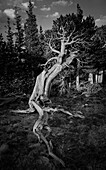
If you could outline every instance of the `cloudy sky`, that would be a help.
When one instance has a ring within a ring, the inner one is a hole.
[[[47,29],[51,28],[52,22],[52,21],[58,17],[62,14],[63,15],[68,14],[74,12],[75,14],[76,10],[76,4],[79,3],[84,12],[84,16],[88,16],[89,15],[94,16],[96,24],[99,26],[104,25],[106,25],[106,0],[32,0],[32,2],[34,5],[34,14],[36,15],[37,19],[37,24],[42,26],[44,30]],[[0,33],[2,32],[4,36],[4,33],[6,28],[5,27],[7,19],[7,16],[11,18],[11,23],[15,22],[14,21],[15,14],[14,13],[14,6],[16,6],[20,7],[20,13],[22,17],[22,21],[24,24],[25,19],[27,16],[25,11],[27,10],[28,6],[28,0],[0,0]]]

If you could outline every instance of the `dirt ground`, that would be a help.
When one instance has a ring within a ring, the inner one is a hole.
[[[14,100],[14,96],[10,98],[10,102],[8,102],[9,98],[3,104],[4,99],[0,99],[1,104],[0,105],[0,169],[3,170],[105,170],[106,168],[106,90],[101,90],[96,94],[86,97],[79,94],[72,94],[72,96],[67,98],[63,96],[64,97],[56,97],[51,99],[55,106],[60,105],[66,110],[70,111],[74,115],[77,113],[82,113],[85,118],[80,118],[76,116],[72,117],[61,112],[56,112],[51,116],[50,114],[49,120],[49,124],[52,130],[51,134],[47,139],[52,141],[53,147],[53,153],[63,160],[65,164],[65,167],[62,167],[62,165],[51,157],[48,154],[47,148],[43,142],[39,143],[37,137],[33,134],[32,129],[34,124],[38,117],[37,113],[24,114],[22,113],[12,113],[10,109],[26,109],[27,107],[28,98],[25,97],[21,98],[20,97]]]

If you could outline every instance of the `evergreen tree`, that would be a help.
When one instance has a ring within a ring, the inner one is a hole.
[[[6,46],[6,42],[4,41],[2,33],[0,35],[0,80],[4,75],[5,70],[4,72],[5,69],[5,58],[6,54],[5,56]]]
[[[14,69],[15,60],[16,56],[14,53],[14,45],[13,38],[13,34],[10,21],[10,19],[8,16],[7,21],[7,27],[6,25],[7,28],[6,35],[7,33],[6,37],[7,35],[6,49],[5,54],[6,52],[5,59],[5,75],[7,80],[13,77]]]
[[[25,45],[27,52],[28,56],[27,54],[27,60],[29,69],[32,76],[31,77],[33,78],[37,76],[40,70],[39,65],[40,63],[44,63],[45,61],[45,59],[40,56],[43,56],[43,32],[42,28],[40,28],[40,32],[39,32],[37,27],[36,17],[33,13],[33,7],[34,7],[31,1],[32,0],[29,0],[29,4],[27,12],[26,10],[28,17],[24,25],[25,33]]]
[[[40,27],[40,31],[39,31],[42,36],[43,33],[43,29],[41,25]]]
[[[36,57],[39,53],[39,43],[38,30],[36,21],[36,17],[33,13],[33,3],[32,5],[31,0],[29,0],[29,4],[27,13],[28,17],[26,20],[25,25],[25,41],[27,50],[29,54],[34,54]]]
[[[79,31],[79,27],[81,31],[82,28],[82,24],[83,18],[83,11],[79,5],[80,4],[77,4],[77,8],[76,19],[76,26]]]
[[[77,7],[77,11],[76,14],[74,13],[66,15],[65,16],[61,15],[60,17],[53,21],[52,31],[52,37],[53,37],[51,42],[52,48],[53,48],[59,51],[61,50],[61,45],[60,40],[62,36],[66,38],[66,37],[70,37],[66,39],[69,41],[72,41],[72,39],[74,43],[71,44],[65,48],[66,51],[64,55],[63,61],[70,56],[73,52],[77,51],[76,59],[73,60],[70,67],[71,69],[71,66],[74,66],[74,75],[78,77],[79,73],[84,66],[85,69],[89,68],[87,66],[91,67],[94,66],[93,63],[93,58],[91,54],[90,53],[90,49],[92,46],[93,42],[92,37],[95,33],[96,29],[95,25],[95,21],[93,17],[89,16],[85,19],[84,20],[83,13],[83,12],[79,5],[78,3]],[[74,41],[75,39],[75,43]],[[71,70],[70,71],[71,73]]]
[[[40,26],[39,35],[39,56],[44,56],[45,50],[45,39],[43,31],[42,26]]]
[[[20,58],[19,55],[20,57],[21,53],[23,53],[24,39],[24,29],[22,28],[21,21],[21,16],[19,15],[19,11],[17,7],[15,7],[15,17],[16,15],[15,19],[16,23],[15,22],[16,28],[16,34],[15,32],[16,37],[15,44],[15,48],[17,53],[19,58]]]
[[[6,45],[4,40],[3,37],[2,32],[0,35],[0,55],[2,55],[4,53],[5,49],[5,45]]]
[[[90,54],[92,57],[94,67],[98,68],[98,70],[101,69],[106,69],[106,56],[105,58],[106,54],[106,48],[105,44],[106,40],[106,29],[103,28],[106,28],[105,26],[100,27],[102,28],[97,28],[97,29],[92,39],[92,43],[91,47],[89,51],[90,51]]]
[[[6,44],[8,53],[12,54],[14,51],[14,45],[13,38],[13,34],[10,23],[10,18],[7,18],[7,43]]]

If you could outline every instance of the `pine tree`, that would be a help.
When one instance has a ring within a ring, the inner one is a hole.
[[[14,51],[14,45],[13,38],[13,34],[10,23],[10,18],[7,18],[7,43],[6,44],[8,53],[12,54]]]
[[[21,21],[21,16],[19,15],[19,11],[17,7],[15,7],[15,17],[16,15],[15,19],[16,23],[15,22],[16,27],[16,31],[15,35],[16,35],[15,45],[16,51],[19,57],[21,54],[22,53],[23,53],[24,39],[24,29],[22,28]]]
[[[6,54],[5,56],[6,46],[6,42],[4,41],[2,33],[0,35],[0,79],[3,75],[4,77],[5,63],[5,58]]]
[[[27,13],[28,17],[26,20],[25,25],[25,41],[27,50],[29,54],[33,54],[37,56],[39,52],[39,43],[38,30],[36,21],[36,17],[33,13],[33,3],[32,5],[31,0],[29,0],[29,4]]]
[[[3,52],[4,54],[5,44],[2,33],[0,35],[0,56]]]
[[[83,11],[80,6],[81,5],[77,4],[77,17],[80,22],[82,21],[83,17]]]
[[[45,50],[45,39],[43,31],[42,26],[40,26],[39,33],[39,56],[44,56]]]
[[[6,34],[7,40],[6,45],[6,49],[5,54],[6,52],[5,59],[5,73],[6,79],[12,78],[13,76],[14,71],[14,67],[16,56],[14,52],[15,52],[14,48],[14,44],[13,37],[14,33],[12,31],[10,20],[9,16],[7,19],[7,27],[6,25],[7,29],[6,33],[7,35]]]

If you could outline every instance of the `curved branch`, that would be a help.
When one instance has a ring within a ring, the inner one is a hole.
[[[70,35],[67,37],[67,39],[66,43],[68,43],[70,38],[73,34],[75,32],[76,28],[75,24],[72,22],[74,24],[74,28]],[[71,23],[70,22],[70,24],[71,24]]]
[[[55,64],[49,71],[48,75],[46,76],[48,77],[46,81],[44,92],[44,93],[47,97],[49,88],[51,82],[58,74],[62,69],[62,65],[58,64]]]
[[[30,102],[31,101],[37,98],[38,95],[38,97],[43,94],[44,83],[46,76],[45,78],[46,74],[46,72],[44,69],[41,74],[36,78],[36,82],[31,96],[29,100],[29,104]]]
[[[54,60],[58,60],[58,57],[53,57],[49,59],[45,64],[41,64],[41,66],[46,66],[50,61]]]
[[[60,52],[52,47],[51,44],[51,40],[50,38],[49,45],[49,46],[52,52],[54,52],[60,54]]]

